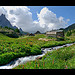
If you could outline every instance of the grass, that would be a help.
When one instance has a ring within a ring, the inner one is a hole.
[[[37,40],[40,38],[47,38],[47,36],[43,34],[38,34],[34,36],[26,36],[18,38],[11,38],[4,35],[0,33],[0,65],[3,65],[8,63],[12,60],[16,58],[21,57],[32,55],[42,54],[41,53],[41,48],[44,47],[50,47],[54,46],[61,45],[68,43],[75,42],[75,38],[74,40],[75,37],[74,36],[68,37],[68,39],[66,39],[67,37],[65,39],[65,41],[49,41]]]
[[[50,52],[46,53],[45,57],[44,55],[43,58],[41,60],[37,60],[28,62],[24,64],[22,64],[12,69],[75,69],[75,43],[74,45],[67,47],[61,48],[57,50]]]

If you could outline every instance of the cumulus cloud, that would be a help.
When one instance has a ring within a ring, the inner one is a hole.
[[[4,6],[0,7],[1,11],[2,10],[0,14],[3,14],[1,13],[5,14],[5,15],[9,21],[10,21],[12,25],[16,25],[18,27],[23,27],[21,28],[25,27],[23,28],[30,26],[30,23],[31,25],[33,21],[32,18],[32,13],[28,10],[31,10],[27,7],[23,6]],[[7,13],[3,12],[6,11],[7,11]]]
[[[16,27],[21,28],[25,31],[30,32],[36,32],[38,30],[42,32],[51,31],[49,30],[61,28],[65,27],[68,21],[71,21],[68,19],[67,18],[66,22],[62,16],[61,15],[58,19],[56,15],[56,14],[51,11],[46,7],[45,7],[42,9],[41,9],[40,13],[37,13],[38,20],[34,20],[33,22],[32,15],[33,17],[32,13],[31,13],[29,8],[25,6],[0,6],[0,16],[2,13],[5,14],[6,18],[10,21],[13,26],[18,26]]]
[[[63,28],[64,26],[64,29],[66,25],[65,25],[69,20],[69,18],[66,22],[62,16],[61,15],[58,19],[56,15],[56,14],[49,10],[47,10],[49,9],[45,7],[40,11],[39,15],[37,12],[38,20],[39,22],[41,27],[44,28],[46,27],[47,28],[43,31],[49,31],[49,30]]]

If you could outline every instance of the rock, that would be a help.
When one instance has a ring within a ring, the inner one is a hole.
[[[53,50],[51,48],[48,50]]]
[[[42,57],[40,56],[35,59],[39,60],[37,59],[42,59]]]
[[[15,64],[15,61],[12,61],[10,64],[10,66]]]
[[[75,46],[75,43],[74,44]]]
[[[48,41],[52,41],[52,39],[40,38],[38,40]]]
[[[42,50],[45,50],[45,48],[42,48]]]
[[[66,47],[67,47],[67,45],[63,46]]]
[[[22,60],[18,60],[18,63],[22,62],[20,61]]]

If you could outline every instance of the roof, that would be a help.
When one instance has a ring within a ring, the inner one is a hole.
[[[56,32],[63,32],[63,30],[53,30],[51,31],[47,31],[46,34],[56,34]]]
[[[47,34],[56,34],[56,32],[54,31],[50,32],[45,33]]]
[[[63,32],[63,30],[58,30],[55,32]]]

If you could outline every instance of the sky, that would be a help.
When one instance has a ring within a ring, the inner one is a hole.
[[[75,6],[0,6],[0,15],[3,13],[13,26],[17,26],[18,28],[22,28],[23,31],[34,33],[37,31],[44,32],[49,31],[53,29],[65,28],[70,25],[74,23],[75,23]]]
[[[69,25],[75,23],[75,6],[34,6],[36,7],[32,6],[28,6],[31,10],[30,11],[35,15],[31,17],[34,19],[37,19],[37,15],[36,12],[40,12],[41,9],[45,7],[46,7],[57,15],[57,17],[61,17],[60,16],[64,17],[64,19],[68,19],[69,17],[70,21],[68,23]]]

